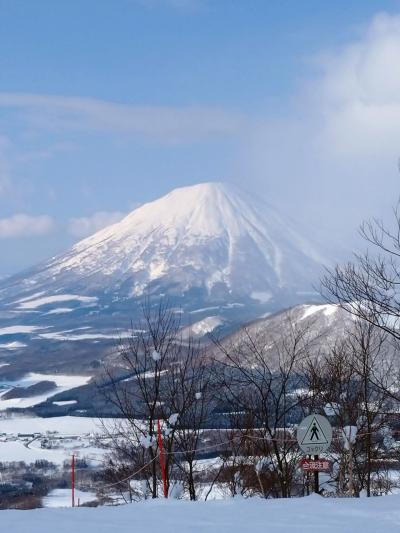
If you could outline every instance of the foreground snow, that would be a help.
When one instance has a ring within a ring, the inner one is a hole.
[[[326,499],[316,496],[305,498],[286,500],[271,500],[267,501],[258,499],[203,502],[164,501],[158,500],[117,507],[60,509],[41,509],[30,511],[1,511],[2,531],[15,531],[19,533],[69,533],[73,531],[84,531],[88,533],[134,532],[141,533],[193,533],[240,533],[244,532],[259,533],[293,533],[297,532],[312,533],[397,533],[400,529],[400,496],[365,499]]]

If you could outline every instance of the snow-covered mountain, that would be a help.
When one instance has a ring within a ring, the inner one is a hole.
[[[220,341],[220,346],[210,348],[216,358],[224,358],[224,349],[228,352],[238,350],[242,358],[242,363],[250,365],[257,364],[257,358],[254,354],[254,345],[258,346],[266,360],[272,369],[278,368],[283,361],[279,361],[279,357],[289,357],[292,348],[296,345],[298,350],[305,348],[308,355],[318,358],[324,356],[339,342],[343,341],[354,329],[356,321],[354,316],[336,304],[302,304],[282,311],[247,323],[244,328],[240,327]]]
[[[61,341],[73,336],[73,340],[99,342],[127,329],[145,295],[167,295],[173,304],[182,309],[190,322],[198,322],[210,316],[218,316],[221,324],[235,316],[243,320],[254,318],[267,311],[275,311],[296,303],[312,299],[313,284],[318,284],[320,273],[327,260],[323,253],[291,223],[269,206],[241,192],[234,187],[218,183],[206,183],[174,190],[162,198],[137,208],[122,220],[79,242],[66,252],[26,272],[0,282],[0,345],[18,346],[27,342],[26,335]]]
[[[146,204],[133,211],[121,221],[102,230],[78,243],[67,252],[54,258],[25,275],[19,282],[18,293],[43,292],[47,295],[73,289],[83,295],[99,292],[110,293],[123,298],[139,296],[146,292],[168,287],[168,292],[182,294],[195,288],[204,291],[206,298],[223,300],[238,296],[264,301],[271,298],[282,290],[309,290],[326,260],[314,245],[270,207],[250,199],[231,186],[215,183],[206,183],[175,190],[158,200]],[[0,295],[7,295],[12,292],[8,286]]]

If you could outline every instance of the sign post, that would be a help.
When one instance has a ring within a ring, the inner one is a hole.
[[[319,494],[319,472],[320,471],[316,470],[314,472],[314,492],[317,494]],[[314,459],[316,461],[318,461],[319,456],[315,454]]]
[[[307,472],[314,472],[314,491],[319,494],[319,471],[330,471],[330,462],[326,460],[320,460],[319,454],[327,451],[332,441],[332,428],[327,418],[317,414],[312,414],[303,419],[297,429],[297,440],[300,448],[305,454],[310,455],[310,459],[303,459],[301,463],[303,470]],[[311,459],[311,455],[314,455],[314,460]]]

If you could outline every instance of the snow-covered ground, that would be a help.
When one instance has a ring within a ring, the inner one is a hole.
[[[40,327],[38,326],[26,325],[16,325],[12,326],[0,328],[0,336],[5,335],[27,334],[34,332],[36,330],[40,329]]]
[[[219,316],[210,316],[198,321],[193,323],[188,327],[183,329],[183,336],[187,337],[191,336],[195,338],[200,338],[204,336],[209,333],[211,333],[220,326],[224,324],[224,320]]]
[[[15,350],[26,347],[27,345],[23,343],[17,341],[13,341],[13,342],[6,343],[4,344],[0,344],[0,350],[2,349],[11,350]]]
[[[46,418],[34,417],[18,417],[4,418],[0,420],[0,429],[1,433],[11,434],[22,433],[46,433],[46,431],[57,431],[65,435],[82,435],[88,433],[96,433],[102,430],[98,418],[83,417],[63,416],[61,417]]]
[[[55,489],[50,491],[48,495],[42,499],[42,503],[43,507],[54,508],[71,507],[71,489]],[[84,492],[80,490],[75,490],[75,501],[77,505],[81,505],[86,503],[96,501],[96,494],[91,492]]]
[[[2,461],[7,462],[23,461],[28,464],[33,463],[38,460],[47,460],[56,464],[61,464],[72,455],[66,453],[66,451],[62,449],[46,450],[39,447],[28,447],[21,441],[14,441],[0,442],[0,456]]]
[[[302,305],[305,311],[301,319],[303,320],[317,313],[323,313],[327,317],[334,315],[340,308],[335,304],[321,304],[319,305]]]
[[[93,333],[88,332],[84,333],[77,331],[80,329],[84,329],[86,330],[91,328],[79,328],[71,332],[72,331],[61,331],[57,332],[43,333],[39,334],[40,338],[49,340],[72,341],[96,340],[103,339],[113,339],[117,340],[123,337],[128,337],[130,333],[129,331],[117,331],[113,333],[108,334],[104,333],[93,332]]]
[[[72,294],[57,294],[59,295],[48,296],[44,296],[37,298],[31,297],[19,300],[18,301],[19,305],[19,309],[35,309],[42,306],[54,303],[74,301],[89,304],[97,302],[97,297],[91,297],[83,296]]]
[[[1,530],[22,533],[69,533],[73,531],[89,533],[110,533],[114,531],[121,533],[160,533],[244,533],[398,533],[400,529],[400,496],[394,496],[366,499],[325,499],[316,495],[305,498],[272,500],[250,499],[238,499],[221,501],[199,502],[153,500],[117,507],[53,509],[41,509],[30,511],[1,511]]]
[[[20,335],[34,339],[65,341],[98,341],[102,339],[113,339],[117,341],[122,338],[130,336],[131,331],[114,328],[108,332],[101,332],[94,330],[89,326],[66,330],[53,330],[53,326],[25,325],[14,325],[0,328],[0,342],[3,336],[13,336],[18,339]],[[27,344],[18,340],[6,342],[0,344],[0,356],[2,350],[15,350],[23,348],[27,346]],[[54,315],[72,312],[75,309],[63,308],[58,308],[45,312],[44,315]]]
[[[28,373],[20,379],[16,381],[5,382],[1,383],[3,390],[0,397],[0,411],[5,409],[14,407],[19,408],[24,408],[33,406],[45,401],[50,397],[62,392],[87,384],[90,380],[92,376],[86,376],[55,374]],[[18,387],[26,388],[41,382],[42,381],[53,381],[57,387],[45,393],[23,398],[2,399],[3,395],[13,388]]]
[[[84,457],[94,464],[100,462],[106,450],[95,445],[95,436],[104,433],[99,420],[94,418],[64,416],[55,418],[5,418],[0,420],[0,457],[3,462],[23,461],[29,464],[39,460],[44,459],[56,464],[61,464],[66,460],[70,460],[72,452],[78,457]],[[48,447],[43,448],[42,443],[46,438]],[[22,435],[35,435],[35,437],[26,437]]]

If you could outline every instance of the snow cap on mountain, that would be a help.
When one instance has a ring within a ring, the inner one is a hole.
[[[194,290],[203,291],[207,298],[222,301],[235,301],[239,298],[251,299],[265,303],[282,291],[308,290],[317,280],[322,266],[326,261],[318,248],[296,230],[294,224],[283,217],[270,206],[242,192],[234,186],[220,183],[203,183],[176,189],[159,199],[140,206],[120,221],[79,242],[67,252],[38,267],[26,282],[45,292],[50,280],[53,288],[61,287],[72,291],[78,287],[81,295],[101,291],[124,298],[136,297],[147,292],[183,294]]]

